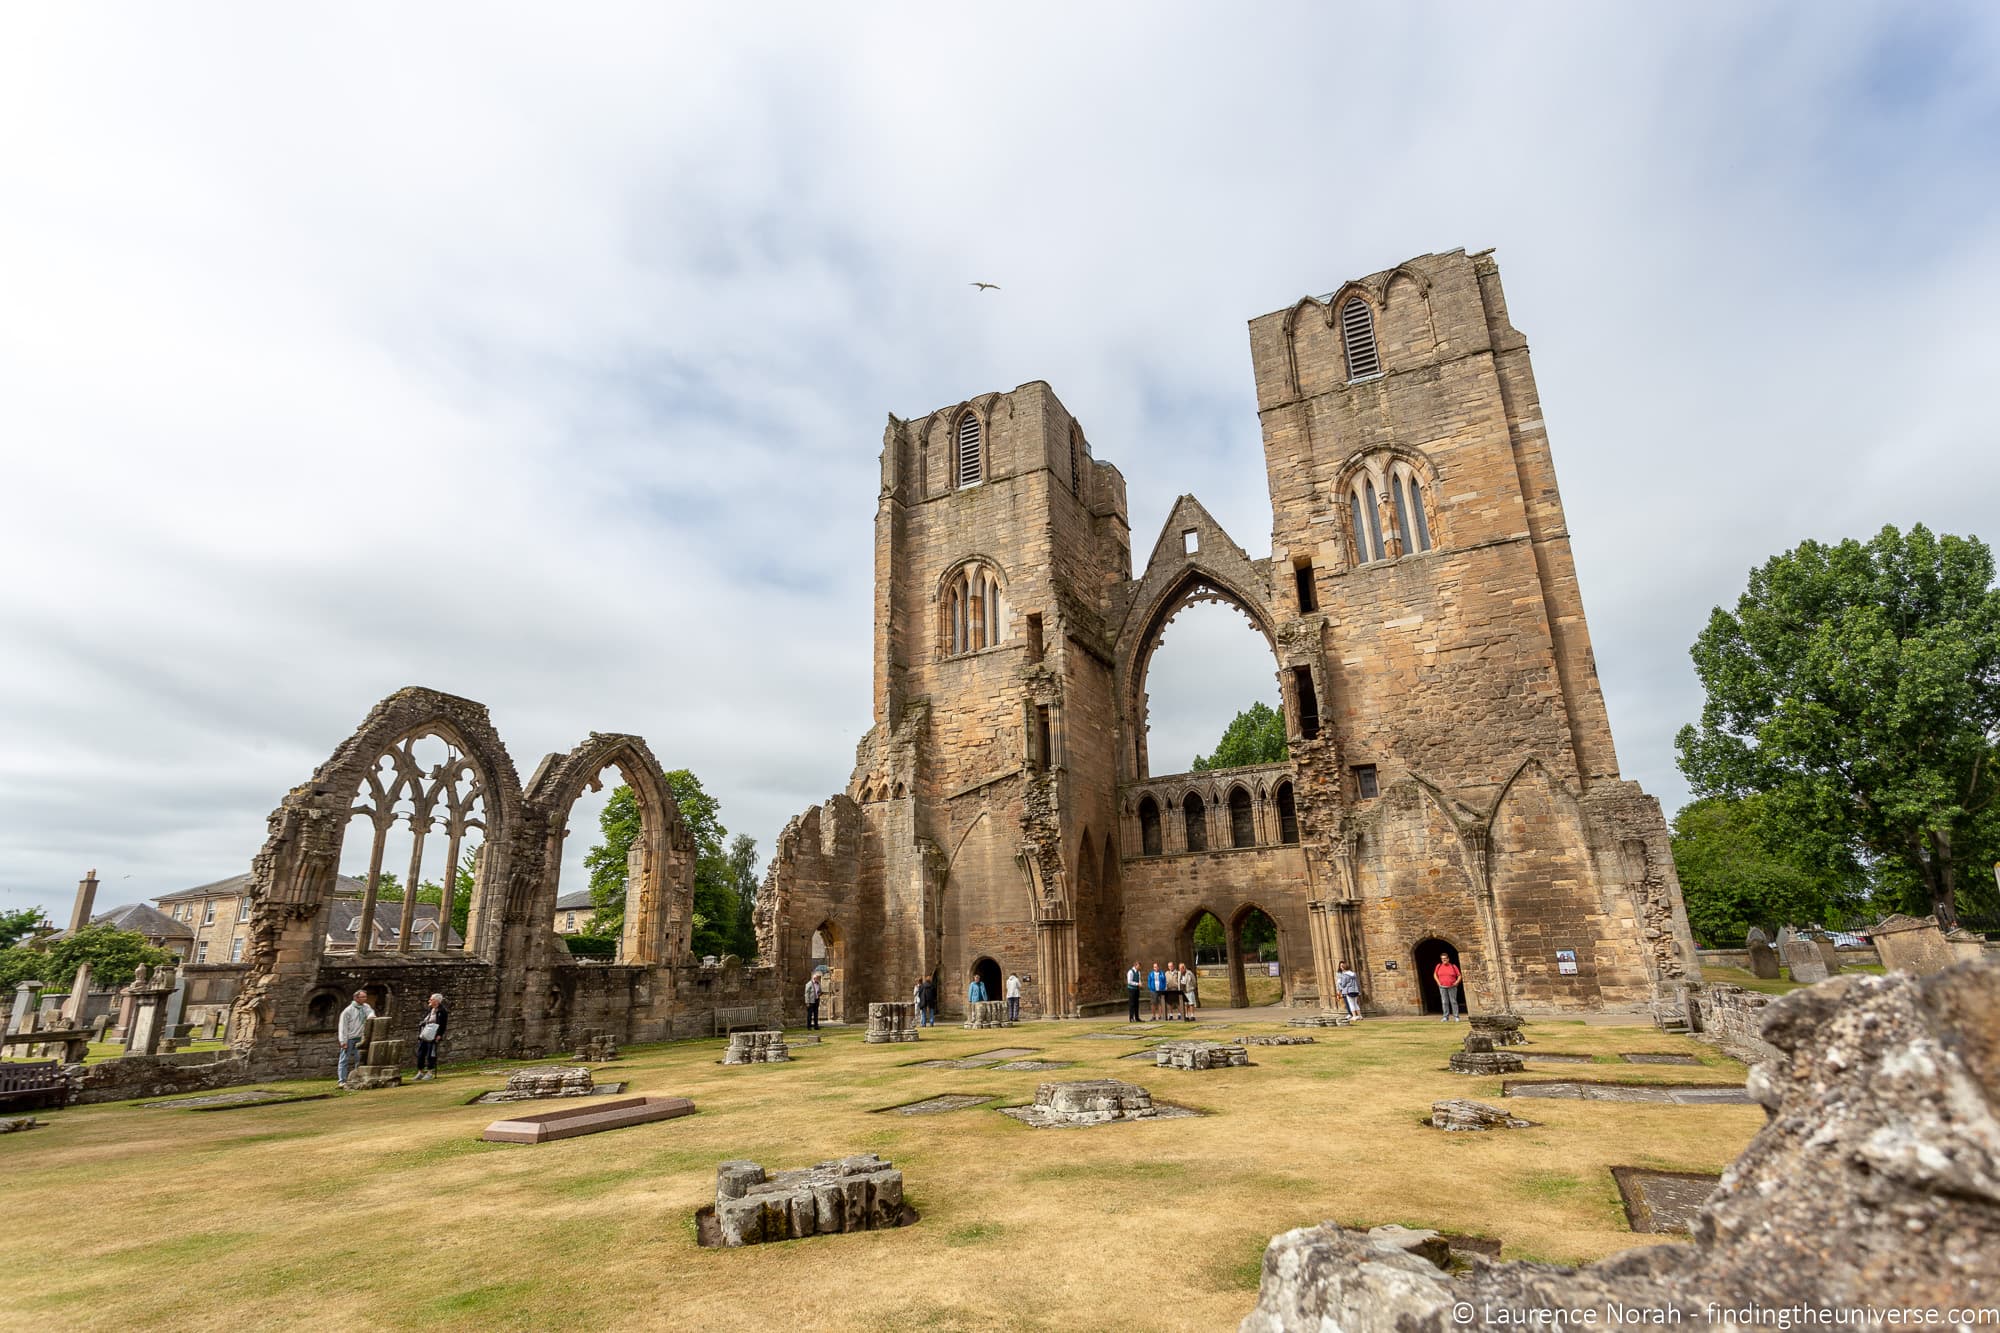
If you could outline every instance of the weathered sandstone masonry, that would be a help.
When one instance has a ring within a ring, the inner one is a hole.
[[[1021,975],[1026,1014],[1063,1017],[1122,1005],[1122,969],[1134,958],[1189,958],[1196,921],[1213,912],[1235,944],[1253,909],[1275,922],[1288,1003],[1332,1008],[1339,964],[1356,968],[1370,1012],[1419,1012],[1439,1003],[1426,979],[1440,950],[1459,959],[1472,1012],[1643,1012],[1684,1023],[1694,955],[1659,805],[1619,772],[1526,340],[1512,325],[1491,254],[1425,255],[1250,321],[1250,343],[1273,521],[1268,554],[1241,547],[1191,495],[1176,501],[1135,576],[1123,475],[1096,455],[1079,419],[1040,381],[886,425],[875,536],[874,717],[845,792],[796,819],[780,840],[758,908],[760,943],[795,1019],[816,933],[850,1005],[907,998],[923,976],[955,1010],[973,979]],[[1154,774],[1147,742],[1147,669],[1165,626],[1181,609],[1205,600],[1237,606],[1269,644],[1291,750],[1286,763],[1218,772]],[[1239,961],[1228,999],[1244,1000]]]

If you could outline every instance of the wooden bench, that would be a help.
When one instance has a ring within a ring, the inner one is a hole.
[[[63,1049],[62,1060],[68,1063],[81,1063],[87,1056],[91,1033],[86,1029],[71,1030],[51,1030],[32,1032],[21,1032],[0,1036],[0,1055],[11,1045],[35,1046],[40,1045],[61,1045]]]
[[[0,1064],[0,1107],[11,1107],[16,1109],[59,1108],[67,1105],[72,1094],[72,1088],[58,1061],[32,1063]]]

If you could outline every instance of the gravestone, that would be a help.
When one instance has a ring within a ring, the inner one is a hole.
[[[107,1012],[97,1016],[90,1025],[91,1040],[100,1043],[106,1041],[108,1030],[112,1020],[111,1014]]]
[[[1761,944],[1769,946],[1770,938],[1760,927],[1750,926],[1746,933],[1746,947],[1753,947]]]
[[[85,1012],[89,1002],[89,993],[91,982],[91,965],[86,959],[78,967],[68,997],[63,1005],[60,1026],[66,1028],[78,1028],[84,1026]]]
[[[169,965],[163,965],[157,974],[151,973],[148,967],[142,964],[124,994],[132,1004],[132,1019],[126,1030],[124,1042],[126,1055],[152,1055],[158,1053],[165,1034],[165,1018],[166,1006],[176,981],[176,971]]]
[[[1824,937],[1815,937],[1812,942],[1819,954],[1829,976],[1838,974],[1841,969],[1842,961],[1832,940]]]
[[[1885,970],[1910,972],[1922,976],[1942,972],[1955,962],[1954,951],[1942,932],[1934,916],[1918,918],[1894,913],[1877,925],[1870,933]]]
[[[177,972],[175,979],[175,983],[167,1001],[165,1022],[168,1028],[177,1029],[182,1024],[186,998],[187,984],[185,972]]]
[[[31,1029],[27,1026],[30,1016],[37,1010],[36,997],[44,983],[37,981],[27,980],[19,983],[14,1000],[7,1031],[8,1035]]]
[[[1754,976],[1763,980],[1780,980],[1780,963],[1777,951],[1761,939],[1753,938],[1747,948],[1749,969]]]
[[[1781,944],[1779,950],[1781,960],[1790,974],[1791,980],[1797,983],[1814,983],[1826,980],[1829,975],[1824,960],[1811,940],[1795,935]]]
[[[1432,1103],[1431,1125],[1438,1129],[1457,1132],[1476,1132],[1502,1128],[1529,1127],[1534,1123],[1514,1116],[1499,1108],[1470,1099],[1452,1098]]]
[[[873,1044],[920,1040],[916,1020],[916,1005],[912,1002],[871,1002],[868,1007],[868,1027],[863,1042]]]
[[[579,1062],[608,1062],[618,1059],[619,1051],[615,1040],[608,1031],[596,1030],[585,1033],[579,1040],[573,1050],[572,1059]]]

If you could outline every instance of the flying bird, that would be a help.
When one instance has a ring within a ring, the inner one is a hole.
[[[999,285],[986,282],[978,282],[976,281],[968,285],[973,285],[974,287],[983,291],[989,289],[996,290],[1000,289]]]

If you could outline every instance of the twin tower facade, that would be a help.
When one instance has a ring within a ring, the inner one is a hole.
[[[761,949],[795,1008],[808,973],[820,972],[835,1017],[861,1018],[868,1000],[907,999],[919,978],[935,977],[950,1008],[975,976],[1021,975],[1028,1012],[1065,1017],[1123,1006],[1125,968],[1134,960],[1192,959],[1195,923],[1212,913],[1229,935],[1230,993],[1242,1000],[1241,923],[1257,910],[1273,921],[1286,1003],[1334,1006],[1334,973],[1344,962],[1359,974],[1370,1011],[1414,1014],[1437,1004],[1430,968],[1443,953],[1459,960],[1472,1010],[1678,1012],[1695,957],[1658,803],[1620,777],[1525,338],[1512,327],[1491,253],[1425,255],[1249,323],[1273,523],[1268,553],[1252,557],[1189,495],[1177,501],[1135,575],[1124,480],[1046,383],[980,396],[886,428],[875,533],[873,718],[845,793],[795,819],[780,837],[758,910]],[[1197,773],[1155,773],[1147,747],[1147,665],[1169,619],[1201,600],[1237,606],[1269,643],[1290,746],[1284,763]]]

